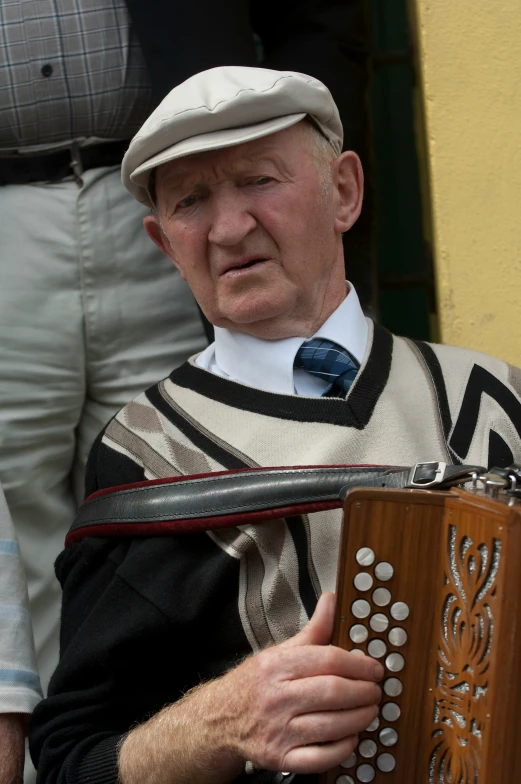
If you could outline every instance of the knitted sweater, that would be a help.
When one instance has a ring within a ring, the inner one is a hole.
[[[182,536],[84,539],[64,552],[57,561],[57,574],[63,587],[61,658],[47,697],[35,711],[31,742],[34,759],[39,763],[39,782],[117,784],[117,744],[126,732],[200,681],[217,676],[249,653],[293,636],[309,619],[321,591],[334,590],[341,515],[338,509],[277,521]],[[93,447],[87,473],[87,492],[141,480],[251,466],[333,464],[410,464],[431,460],[502,466],[521,459],[521,372],[492,357],[461,349],[412,343],[370,323],[370,338],[361,369],[346,399],[310,398],[269,393],[212,375],[190,361],[130,403],[110,422]],[[248,782],[267,780],[263,773]]]

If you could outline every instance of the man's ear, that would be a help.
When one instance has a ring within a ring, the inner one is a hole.
[[[358,155],[352,151],[345,151],[332,164],[332,172],[333,180],[338,196],[335,219],[335,228],[340,234],[348,231],[359,217],[363,203],[364,181],[362,166]]]
[[[180,273],[182,278],[184,276],[175,258],[170,244],[163,230],[158,215],[147,215],[143,220],[144,227],[148,235],[151,239],[168,258],[169,258]]]

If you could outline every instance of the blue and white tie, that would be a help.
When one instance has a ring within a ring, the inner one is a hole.
[[[316,338],[304,342],[297,352],[294,364],[296,368],[303,368],[312,374],[327,382],[329,386],[324,392],[322,396],[345,397],[355,378],[360,366],[358,361],[345,349],[332,341]]]

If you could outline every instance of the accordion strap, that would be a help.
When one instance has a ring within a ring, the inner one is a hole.
[[[446,488],[469,480],[473,473],[484,471],[480,466],[454,466],[439,462],[417,464],[413,467],[351,465],[244,469],[140,482],[96,492],[87,498],[71,527],[65,542],[67,546],[87,536],[144,536],[186,533],[247,524],[341,507],[348,491],[355,487],[417,488]]]

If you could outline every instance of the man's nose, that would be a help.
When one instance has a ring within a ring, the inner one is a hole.
[[[238,192],[234,191],[225,195],[221,195],[214,200],[210,230],[208,236],[209,241],[217,245],[226,246],[232,246],[240,244],[248,234],[254,231],[257,226],[257,221],[249,211],[247,201]]]

